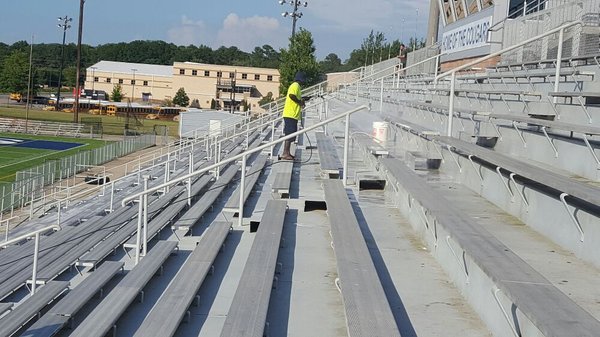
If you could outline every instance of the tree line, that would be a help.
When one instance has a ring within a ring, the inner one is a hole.
[[[309,47],[303,47],[295,51],[291,39],[289,48],[277,50],[269,45],[258,46],[251,52],[245,52],[234,46],[214,49],[204,45],[179,46],[162,41],[139,41],[112,43],[95,46],[82,45],[82,65],[84,69],[102,60],[112,61],[164,65],[171,65],[175,62],[191,62],[279,69],[287,73],[297,66],[286,64],[294,61],[294,55],[300,52],[308,52],[316,64],[316,68],[311,67],[309,72],[314,75],[316,80],[325,73],[347,71],[398,56],[400,40],[387,41],[383,33],[371,31],[358,48],[353,50],[347,60],[342,61],[336,53],[330,53],[321,61],[317,62],[314,56],[316,50],[309,31],[309,42],[305,35],[300,35],[301,44],[310,43]],[[30,44],[24,40],[9,45],[0,42],[0,92],[26,91],[27,86]],[[52,44],[35,44],[33,48],[32,71],[33,69],[33,88],[46,87],[56,88],[58,84],[62,45],[58,43]],[[62,80],[63,86],[75,87],[76,67],[76,45],[72,43],[64,46],[64,63]],[[410,51],[412,46],[422,47],[423,41],[416,42],[412,39],[406,45]]]

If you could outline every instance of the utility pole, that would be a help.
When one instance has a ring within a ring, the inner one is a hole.
[[[60,110],[59,105],[61,93],[62,83],[62,76],[64,64],[64,51],[66,39],[66,35],[67,29],[71,28],[70,22],[73,20],[66,15],[64,18],[60,17],[58,18],[59,22],[58,27],[63,29],[63,35],[61,51],[60,69],[59,72],[58,88],[56,98],[56,111]]]
[[[25,133],[27,133],[28,129],[28,115],[30,107],[32,97],[31,93],[32,79],[32,56],[33,52],[34,36],[32,35],[31,43],[30,48],[29,67],[28,84],[27,97],[26,108],[25,129]]]
[[[76,79],[76,86],[75,99],[73,108],[74,114],[74,122],[77,123],[79,122],[79,100],[81,89],[80,85],[81,67],[81,48],[83,25],[83,16],[85,0],[80,0],[80,5],[78,34],[77,53]]]

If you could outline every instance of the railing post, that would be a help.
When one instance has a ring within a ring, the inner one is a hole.
[[[384,83],[384,79],[382,76],[381,80],[380,97],[380,108],[379,110],[381,115],[383,112],[383,95]]]
[[[349,135],[350,119],[350,115],[348,114],[345,118],[345,124],[344,145],[343,167],[343,185],[346,186],[348,185],[347,181],[348,175],[348,166],[349,144]]]
[[[143,194],[139,196],[138,203],[138,212],[136,237],[136,241],[135,264],[136,266],[139,262],[140,257],[141,235],[142,227],[143,205]]]
[[[114,181],[111,181],[111,190],[110,201],[110,205],[109,212],[113,212],[114,194]]]
[[[238,225],[241,227],[243,224],[243,215],[244,201],[245,185],[246,167],[247,155],[244,155],[242,158],[241,174],[240,185],[239,203],[238,208]]]
[[[435,65],[434,74],[434,78],[437,78],[439,65],[440,58],[441,54],[438,54],[436,58],[435,59]]]
[[[148,194],[144,194],[143,197],[143,255],[141,256],[146,256],[147,252],[147,246],[148,214]],[[149,177],[148,175],[144,175],[144,191],[147,191],[148,187],[148,183]]]
[[[557,62],[555,71],[555,75],[554,90],[555,92],[559,91],[559,87],[560,73],[562,61],[562,55],[564,35],[564,28],[559,30],[559,40],[557,54]],[[553,99],[553,104],[557,104],[557,99],[556,95]]]
[[[34,252],[33,263],[32,280],[31,295],[35,294],[37,283],[37,269],[39,253],[39,242],[40,236],[39,232],[36,232],[34,242]]]
[[[449,101],[448,114],[447,136],[452,138],[452,125],[454,109],[455,84],[456,80],[456,72],[452,72],[451,76],[450,91]]]
[[[271,142],[275,141],[274,140],[275,134],[275,120],[272,120],[271,123]],[[274,156],[274,145],[272,144],[270,148],[270,155],[273,156]]]
[[[189,177],[187,183],[187,196],[188,194],[187,202],[188,206],[191,206],[191,185],[192,185],[191,181],[191,177]],[[190,173],[190,175],[193,171],[194,162],[193,157],[193,153],[189,153],[189,164],[188,173]]]
[[[60,226],[61,218],[61,200],[58,200],[57,205],[57,225]],[[111,209],[112,207],[112,201],[111,203]]]

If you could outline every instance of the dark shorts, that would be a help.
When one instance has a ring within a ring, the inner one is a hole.
[[[284,117],[284,127],[283,132],[284,130],[284,135],[288,135],[298,131],[298,126],[298,120],[297,120],[293,118]],[[294,137],[288,140],[292,142],[295,141],[296,137]]]

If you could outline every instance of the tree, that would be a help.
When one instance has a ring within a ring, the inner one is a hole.
[[[315,55],[315,49],[312,34],[307,30],[301,28],[300,31],[290,38],[289,50],[281,49],[281,61],[279,69],[280,75],[280,84],[279,91],[284,96],[289,86],[293,81],[296,72],[301,71],[306,74],[307,82],[303,85],[307,87],[319,82],[322,74],[319,65],[316,60]]]
[[[194,99],[189,106],[191,108],[193,108],[200,109],[201,107],[198,99]]]
[[[324,60],[319,63],[322,72],[325,73],[337,72],[345,70],[344,69],[344,65],[343,67],[342,61],[338,56],[338,55],[334,53],[331,53],[326,56]]]
[[[28,88],[29,68],[28,54],[19,50],[15,50],[5,58],[0,67],[0,90],[7,92],[15,92],[25,94]]]
[[[384,34],[381,32],[375,32],[371,31],[368,37],[363,40],[360,49],[356,49],[351,52],[350,57],[347,63],[348,70],[352,70],[364,66],[379,62],[380,57],[383,57],[383,52],[387,45],[384,44],[385,38]],[[387,56],[387,49],[386,54]]]
[[[172,101],[176,105],[180,106],[185,107],[189,105],[190,100],[186,93],[184,88],[182,86],[176,93]]]
[[[122,86],[119,84],[115,84],[113,87],[113,89],[110,96],[111,100],[115,102],[121,102],[123,98]]]
[[[261,106],[263,106],[269,104],[269,103],[274,101],[273,94],[272,92],[268,92],[266,96],[264,96],[258,101],[258,105]]]

